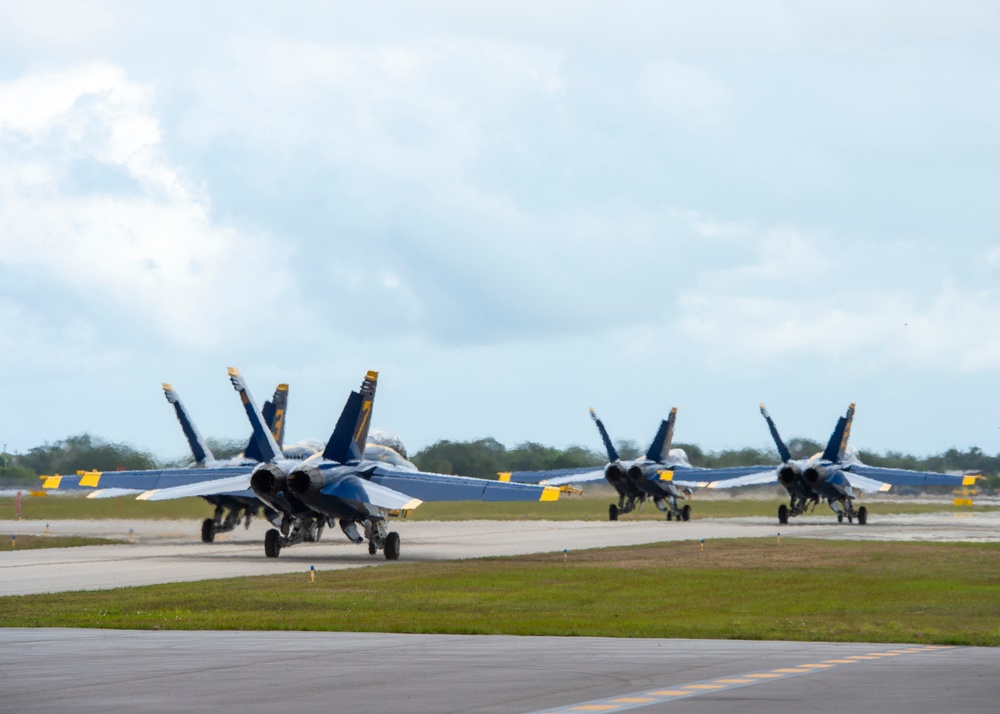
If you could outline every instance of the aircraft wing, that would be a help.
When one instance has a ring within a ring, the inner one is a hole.
[[[563,484],[602,480],[604,476],[604,467],[595,467],[591,466],[563,469],[559,469],[540,471],[518,471],[499,474],[501,481],[508,481],[514,483],[523,483],[538,484],[543,482],[549,485],[563,485]],[[560,479],[559,483],[554,483],[553,479]]]
[[[673,465],[664,470],[673,471],[673,479],[675,483],[682,485],[714,488],[731,487],[761,483],[767,483],[775,477],[776,467],[771,465],[762,465],[715,468],[704,468],[685,465]],[[722,482],[750,478],[750,482],[740,481],[731,485],[722,486]],[[758,476],[765,479],[762,481],[755,480]]]
[[[858,475],[897,486],[955,486],[970,485],[975,483],[975,475],[951,475],[935,472],[925,472],[869,466],[863,464],[851,463],[843,465],[843,471],[847,473],[852,484],[854,483],[854,476]]]
[[[515,483],[426,472],[399,470],[379,465],[366,472],[371,482],[424,501],[554,501],[558,499],[559,488],[521,483]]]
[[[201,468],[161,469],[134,471],[82,472],[75,476],[48,476],[41,486],[46,490],[67,490],[124,489],[137,492],[143,492],[163,488],[167,488],[245,475],[248,479],[253,467],[248,465]]]
[[[764,471],[757,471],[752,473],[726,479],[700,482],[698,485],[702,487],[720,489],[733,488],[741,486],[758,485],[773,483],[777,483],[778,473],[778,468],[773,467],[759,467],[768,469]],[[709,473],[714,475],[714,471]]]

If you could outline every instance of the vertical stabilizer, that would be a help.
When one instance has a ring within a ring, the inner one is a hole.
[[[323,452],[323,459],[343,463],[362,460],[371,420],[371,415],[377,383],[378,373],[370,370],[365,377],[359,392],[352,392],[349,396],[331,436]]]
[[[789,450],[781,438],[774,422],[768,413],[763,403],[760,403],[760,410],[768,425],[771,434],[774,441],[780,457],[783,463],[787,462],[791,460],[791,455]]]
[[[849,438],[856,405],[852,403],[849,407],[844,417],[840,418],[823,454],[823,458],[833,462],[838,462],[842,461],[847,445]]]
[[[268,462],[272,461],[281,455],[281,450],[274,438],[261,412],[256,405],[240,372],[235,367],[229,367],[228,372],[232,384],[239,394],[253,430],[253,436],[257,449],[257,453],[261,462]]]
[[[590,408],[590,414],[598,429],[607,452],[609,462],[615,462],[619,460],[619,456],[611,440],[605,427],[593,408]]]
[[[671,446],[676,418],[677,408],[673,406],[667,420],[662,421],[656,434],[647,452],[646,459],[657,462],[663,462]]]
[[[202,465],[216,460],[209,447],[194,425],[187,411],[176,392],[170,384],[163,383],[162,387],[166,398],[173,406],[196,463]]]
[[[285,419],[288,395],[288,384],[279,384],[276,389],[271,400],[265,402],[261,409],[261,414],[279,449],[283,446]],[[258,446],[256,437],[252,433],[244,453],[244,457],[257,461],[266,461],[262,456]]]

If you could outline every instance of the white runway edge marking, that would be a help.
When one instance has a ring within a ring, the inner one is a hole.
[[[616,712],[635,709],[680,699],[686,699],[709,693],[717,693],[733,689],[791,677],[802,676],[862,662],[908,654],[949,649],[953,646],[915,646],[825,660],[806,664],[707,680],[690,684],[658,688],[645,691],[559,707],[540,710],[532,714],[563,714],[573,712]]]

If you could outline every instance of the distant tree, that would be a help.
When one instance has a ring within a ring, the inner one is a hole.
[[[78,470],[90,470],[111,471],[123,469],[129,470],[154,468],[158,465],[151,454],[124,443],[112,443],[85,433],[58,441],[53,444],[46,443],[31,449],[19,459],[21,465],[33,470],[36,474],[73,474]]]
[[[646,453],[646,448],[640,446],[638,442],[634,440],[618,440],[614,442],[615,448],[621,460],[630,460],[635,459]]]
[[[0,485],[15,487],[23,486],[30,488],[35,488],[38,484],[38,475],[32,469],[21,464],[18,456],[4,453],[0,455]]]

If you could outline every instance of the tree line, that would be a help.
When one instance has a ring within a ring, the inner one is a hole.
[[[605,465],[607,454],[579,446],[558,448],[527,441],[510,448],[490,437],[469,441],[440,440],[412,455],[411,459],[422,470],[496,479],[498,471],[539,471]],[[39,475],[74,474],[79,470],[135,470],[184,466],[189,459],[162,460],[129,444],[112,442],[85,433],[35,447],[20,455],[0,454],[0,484],[32,486],[37,485]],[[896,451],[882,453],[863,451],[858,454],[861,461],[872,466],[931,471],[978,471],[987,477],[987,487],[1000,488],[1000,454],[990,456],[976,446],[963,451],[953,448],[941,454],[921,457]],[[750,448],[716,451],[707,451],[694,444],[675,444],[676,448],[684,449],[692,465],[711,468],[777,464],[779,459],[775,450]],[[227,458],[241,452],[245,445],[244,441],[207,439],[216,458]],[[804,458],[823,450],[823,445],[812,440],[795,438],[786,443],[794,458]],[[633,440],[620,440],[615,445],[621,459],[635,459],[646,450]]]

